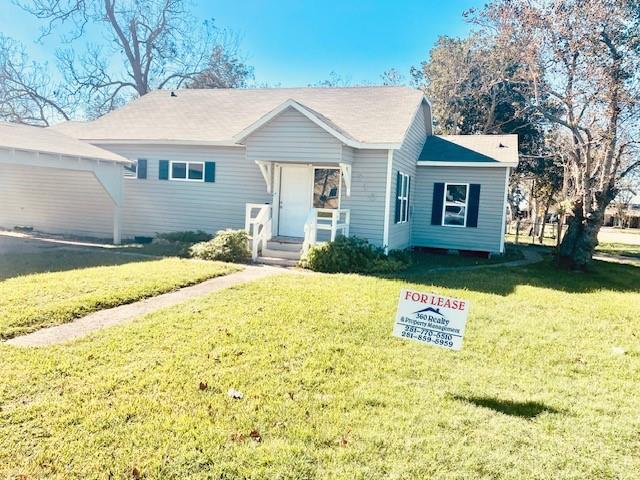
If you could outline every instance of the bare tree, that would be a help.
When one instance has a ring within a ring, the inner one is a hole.
[[[91,117],[98,116],[122,104],[133,97],[141,96],[155,88],[180,88],[190,81],[203,83],[203,75],[219,66],[213,62],[232,62],[231,66],[220,66],[220,71],[225,69],[248,76],[250,70],[238,67],[241,63],[235,55],[236,51],[228,51],[225,42],[229,37],[226,32],[217,29],[212,20],[199,24],[190,13],[185,0],[22,0],[19,4],[27,11],[47,23],[40,35],[46,36],[55,31],[64,31],[62,38],[67,46],[57,52],[59,66],[64,76],[68,95],[81,102],[85,109],[85,114]],[[91,27],[103,33],[106,42],[98,44],[88,44],[78,50],[77,45],[82,39],[84,32]],[[243,82],[235,79],[235,84]]]
[[[404,75],[394,68],[392,68],[383,72],[380,77],[382,81],[382,85],[387,86],[400,86],[405,84],[405,79]]]
[[[29,61],[23,46],[15,40],[0,34],[0,119],[13,122],[42,126],[48,126],[51,119],[69,119],[70,106],[62,94],[59,84],[54,86],[46,65],[42,65]]]
[[[343,77],[334,71],[331,71],[327,79],[313,84],[309,84],[309,86],[314,87],[347,87],[352,86],[351,78],[347,77]]]
[[[521,75],[513,84],[533,85],[534,91],[529,107],[540,113],[549,125],[563,129],[572,138],[567,153],[567,194],[572,204],[568,228],[559,250],[561,264],[573,268],[586,269],[590,263],[606,208],[617,195],[619,182],[640,164],[631,154],[639,139],[639,102],[640,42],[638,38],[639,18],[636,1],[630,0],[566,0],[562,2],[549,0],[494,0],[474,20],[495,31],[500,47],[517,55],[526,67],[520,70]]]

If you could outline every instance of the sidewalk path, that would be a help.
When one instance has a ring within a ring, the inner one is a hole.
[[[84,336],[94,331],[115,325],[126,323],[142,315],[149,313],[198,297],[230,287],[263,278],[288,272],[286,268],[252,265],[239,272],[217,277],[192,286],[186,287],[173,292],[160,295],[133,303],[95,312],[71,322],[42,329],[26,335],[15,337],[5,342],[9,345],[24,347],[46,346],[61,343]]]
[[[592,256],[594,260],[596,260],[614,263],[629,265],[640,267],[640,258],[629,257],[625,256],[610,254],[597,254]]]

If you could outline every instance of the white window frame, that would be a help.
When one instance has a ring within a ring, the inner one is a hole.
[[[205,162],[195,161],[187,161],[171,160],[169,163],[169,180],[174,181],[199,182],[205,182]],[[196,164],[202,166],[202,179],[192,179],[188,178],[189,174],[189,164]],[[186,178],[173,178],[173,167],[174,163],[185,164],[186,168]]]
[[[403,224],[408,222],[409,218],[409,212],[410,180],[411,176],[400,171],[397,171],[401,177],[400,190],[397,194],[396,201],[400,201],[400,216],[399,220],[396,224]],[[403,194],[405,190],[406,185],[406,195]]]
[[[127,175],[126,173],[123,174],[123,178],[131,180],[138,179],[138,159],[134,160],[132,160],[133,164],[135,167],[135,173],[131,175]],[[124,172],[127,172],[126,167],[126,166],[122,168]]]
[[[455,183],[445,183],[444,187],[443,198],[443,203],[441,225],[447,227],[462,228],[466,227],[468,213],[469,193],[470,183],[461,183],[457,182]],[[447,202],[447,194],[448,186],[465,186],[466,191],[464,209],[464,221],[463,225],[453,225],[445,224],[445,214],[447,206],[459,206],[459,204],[452,202]]]

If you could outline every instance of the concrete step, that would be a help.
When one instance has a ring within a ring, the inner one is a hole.
[[[266,257],[271,257],[287,259],[295,260],[299,260],[301,256],[301,250],[299,249],[294,251],[290,250],[275,248],[271,248],[268,246],[262,249],[262,255]]]
[[[280,241],[282,240],[273,239],[268,241],[267,242],[267,249],[272,250],[284,251],[295,252],[301,252],[302,248],[302,242]]]
[[[291,267],[297,266],[298,262],[299,261],[291,259],[276,257],[264,256],[260,256],[256,259],[256,263],[271,265]]]

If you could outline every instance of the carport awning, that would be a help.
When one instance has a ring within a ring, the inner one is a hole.
[[[114,203],[114,227],[113,231],[114,243],[120,243],[120,212],[123,196],[123,166],[131,164],[131,161],[121,156],[75,139],[51,129],[0,122],[0,164],[17,164],[25,166],[92,172]]]

